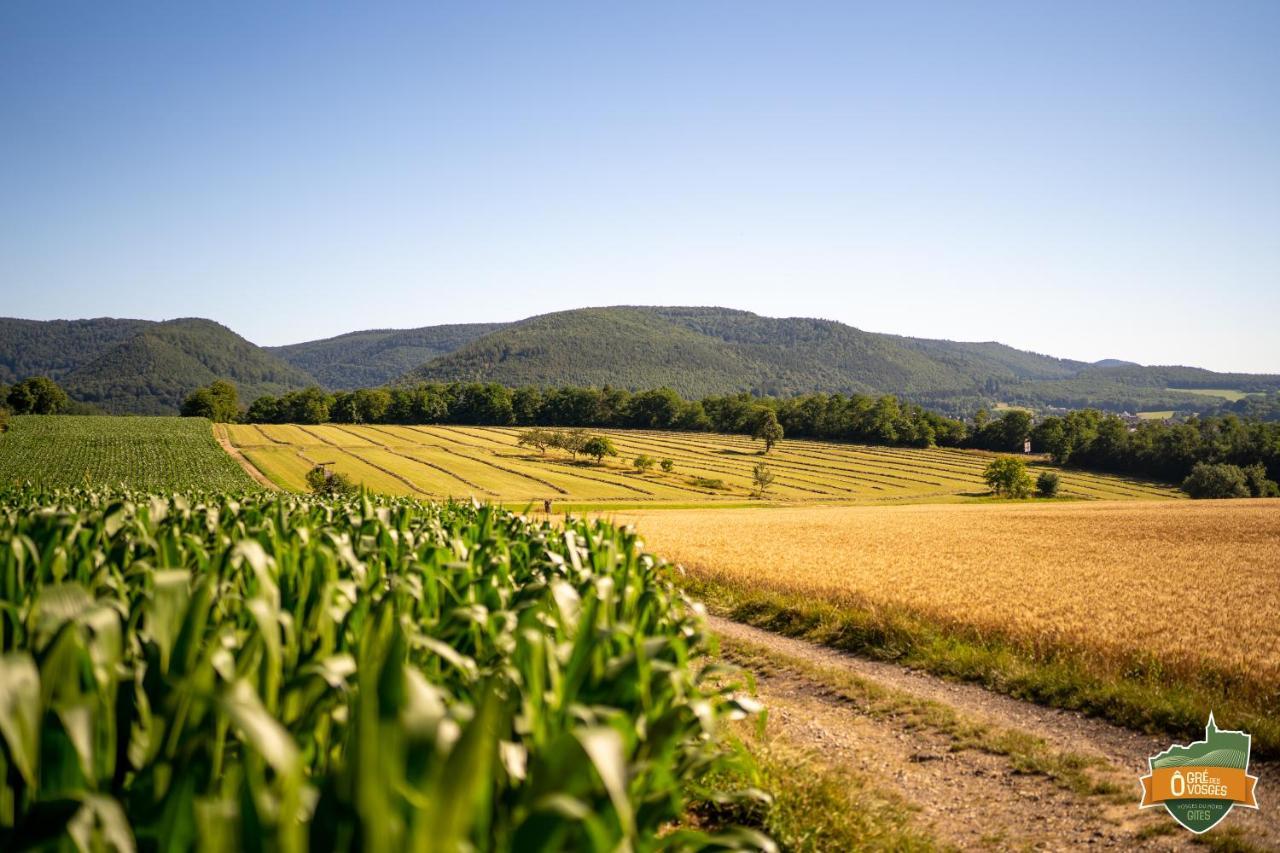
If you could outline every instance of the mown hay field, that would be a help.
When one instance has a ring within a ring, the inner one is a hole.
[[[552,449],[543,454],[518,445],[519,428],[326,424],[322,425],[219,425],[252,463],[281,487],[301,491],[308,468],[323,462],[373,490],[397,495],[470,497],[511,502],[534,501],[697,503],[746,500],[753,492],[752,469],[761,460],[777,475],[768,497],[789,502],[853,502],[952,501],[986,497],[987,489],[980,477],[992,454],[951,449],[892,448],[787,439],[766,456],[760,454],[762,445],[744,436],[631,430],[591,430],[609,437],[621,454],[599,465]],[[1167,485],[1112,476],[1062,471],[1062,496],[1091,499],[1170,498],[1179,494]],[[669,474],[656,467],[641,475],[631,464],[641,454],[675,463]],[[1033,461],[1033,473],[1050,465]]]
[[[1237,500],[871,507],[803,507],[744,513],[719,510],[617,513],[616,518],[636,524],[648,548],[684,565],[691,574],[747,597],[770,592],[877,615],[902,611],[948,629],[955,636],[1013,640],[1032,662],[1067,655],[1093,672],[1178,685],[1181,681],[1222,685],[1229,698],[1249,694],[1261,708],[1280,704],[1280,500]]]
[[[0,485],[30,483],[51,487],[101,485],[164,492],[179,490],[214,490],[245,491],[259,488],[230,456],[216,443],[209,421],[202,418],[115,416],[15,416],[8,431],[0,435]]]

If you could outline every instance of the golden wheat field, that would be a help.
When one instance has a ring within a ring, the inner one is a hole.
[[[1215,502],[1104,502],[1043,505],[922,505],[891,507],[817,507],[743,511],[718,510],[617,513],[616,518],[636,524],[648,548],[699,574],[745,589],[775,591],[863,607],[901,607],[935,621],[1026,640],[1036,647],[1069,648],[1102,657],[1152,656],[1174,667],[1207,665],[1245,675],[1250,683],[1280,688],[1280,500],[1239,500]]]
[[[946,448],[895,448],[787,439],[764,457],[759,443],[740,435],[622,430],[591,430],[609,437],[620,453],[601,464],[551,449],[544,454],[518,445],[520,428],[488,427],[368,425],[262,425],[236,424],[216,426],[264,475],[286,489],[305,490],[305,472],[322,462],[377,492],[428,497],[463,497],[510,502],[573,501],[597,503],[707,503],[748,500],[753,493],[752,470],[761,460],[777,475],[768,499],[795,503],[838,502],[966,501],[987,496],[982,474],[993,454]],[[1151,481],[1073,471],[1061,471],[1061,495],[1078,499],[1156,499],[1178,497],[1177,489]],[[639,455],[671,460],[671,472],[656,465],[645,472],[637,471],[632,461]],[[1045,460],[1032,459],[1032,473],[1052,468]]]

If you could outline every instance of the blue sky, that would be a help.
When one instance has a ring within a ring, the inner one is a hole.
[[[280,344],[365,328],[513,319],[547,311],[602,304],[703,304],[840,320],[873,331],[1007,343],[1052,354],[1280,373],[1280,2],[759,3],[733,2],[599,4],[45,3],[16,0],[0,5],[0,314],[27,318],[210,316],[261,344]]]

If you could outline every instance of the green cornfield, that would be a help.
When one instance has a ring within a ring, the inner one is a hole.
[[[706,655],[707,634],[699,611],[670,584],[665,566],[641,551],[633,531],[600,522],[537,523],[495,507],[367,497],[325,502],[294,495],[156,497],[137,492],[19,489],[0,494],[0,849],[241,850],[605,850],[770,848],[768,840],[746,829],[696,829],[681,821],[691,801],[722,802],[730,795],[702,787],[745,761],[722,734],[726,722],[756,711]]]
[[[27,482],[48,487],[108,486],[151,491],[253,490],[257,485],[215,441],[210,422],[202,418],[74,416],[15,416],[8,431],[0,436],[0,485],[20,485]]]

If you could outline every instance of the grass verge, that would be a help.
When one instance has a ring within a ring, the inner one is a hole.
[[[750,754],[750,761],[740,763],[750,767],[731,776],[721,772],[703,781],[715,789],[766,792],[757,796],[739,796],[725,802],[700,801],[685,818],[689,824],[704,827],[740,826],[759,830],[775,840],[780,851],[867,850],[928,851],[943,849],[931,836],[913,824],[914,808],[894,794],[878,790],[871,780],[824,763],[818,755],[763,732],[763,725],[753,732],[743,725],[739,747]]]
[[[705,601],[712,611],[739,622],[789,636],[969,682],[1018,698],[1044,705],[1080,711],[1133,729],[1194,739],[1202,734],[1211,709],[1220,725],[1251,732],[1254,755],[1259,758],[1280,758],[1280,719],[1275,712],[1277,697],[1238,697],[1225,690],[1167,680],[1157,666],[1118,672],[1089,666],[1089,661],[1065,651],[1060,654],[1033,653],[1007,638],[985,636],[953,626],[941,626],[906,610],[846,604],[836,605],[801,596],[741,585],[703,573],[679,574],[679,583],[692,595]]]
[[[887,718],[907,731],[928,731],[949,739],[951,751],[972,749],[1005,757],[1014,773],[1045,776],[1061,787],[1081,796],[1099,795],[1122,800],[1132,799],[1132,784],[1122,786],[1106,774],[1116,771],[1102,758],[1053,748],[1041,738],[1020,730],[992,725],[975,720],[942,703],[883,686],[844,670],[785,654],[748,641],[720,638],[722,655],[731,662],[758,674],[790,672],[829,691],[870,717]]]

